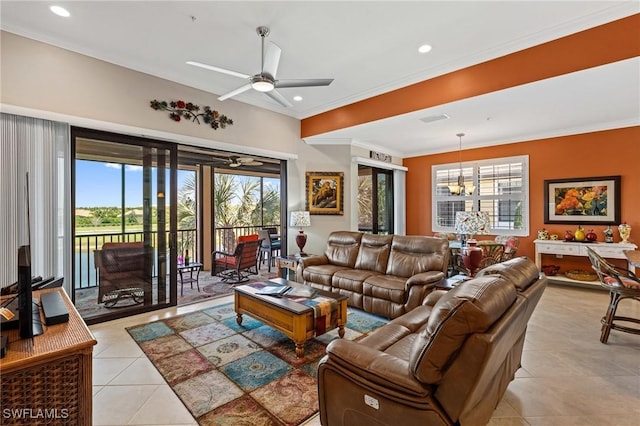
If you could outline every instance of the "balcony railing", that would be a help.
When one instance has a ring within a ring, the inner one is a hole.
[[[103,244],[109,242],[119,243],[124,242],[142,242],[144,238],[144,232],[139,232],[90,234],[76,235],[75,240],[75,269],[74,276],[76,290],[98,286],[97,269],[94,262],[94,250],[100,250]],[[234,250],[238,236],[254,234],[263,226],[241,226],[239,227],[221,227],[215,229],[215,250],[230,252]],[[203,259],[198,250],[196,229],[177,230],[177,241],[180,253],[188,248],[193,259],[202,261]],[[157,231],[150,231],[151,247],[157,248]],[[154,261],[152,273],[156,277],[157,266],[156,262],[157,256],[153,255]],[[267,225],[279,229],[281,225]],[[169,242],[169,232],[167,232],[166,241]]]

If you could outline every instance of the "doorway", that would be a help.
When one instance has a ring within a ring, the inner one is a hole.
[[[153,140],[80,128],[71,128],[73,160],[72,170],[74,222],[72,226],[74,246],[73,261],[73,300],[84,321],[91,324],[165,307],[176,304],[176,223],[177,145]]]
[[[368,233],[388,235],[394,233],[394,211],[393,170],[381,169],[365,165],[358,165],[358,227],[359,231]]]

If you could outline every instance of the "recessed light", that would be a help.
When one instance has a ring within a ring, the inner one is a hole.
[[[62,17],[69,17],[70,15],[70,13],[64,8],[60,6],[57,6],[53,5],[55,6],[50,6],[50,10],[55,14]]]
[[[303,100],[302,96],[297,95],[293,97],[293,100],[296,101],[301,101]]]
[[[426,53],[432,50],[432,46],[427,44],[423,44],[425,45],[421,45],[418,49],[419,53]]]

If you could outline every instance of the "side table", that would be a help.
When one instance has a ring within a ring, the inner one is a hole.
[[[199,274],[204,264],[197,262],[191,262],[187,264],[177,264],[177,270],[179,274],[180,281],[181,287],[181,296],[183,296],[183,287],[185,283],[191,283],[191,287],[193,290],[193,283],[196,282],[198,292],[200,292],[199,283]],[[186,273],[189,275],[185,277]],[[195,279],[194,276],[194,271],[195,273]]]
[[[452,289],[459,284],[465,281],[472,279],[472,277],[460,274],[448,278],[442,281],[442,282],[435,286],[438,289],[443,290],[447,290],[447,291]]]
[[[296,281],[296,274],[297,268],[300,258],[300,254],[293,254],[291,255],[283,256],[279,256],[275,258],[277,270],[278,277],[287,279],[291,281]],[[309,257],[314,256],[310,254],[304,257]]]

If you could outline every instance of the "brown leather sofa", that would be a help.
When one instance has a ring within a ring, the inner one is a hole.
[[[330,234],[324,255],[300,258],[296,276],[299,281],[311,286],[347,296],[349,305],[376,314],[391,318],[395,318],[408,312],[421,304],[426,294],[432,291],[433,287],[445,278],[450,256],[448,241],[438,238],[419,236],[377,235],[346,231],[337,231]]]
[[[101,250],[94,250],[94,261],[95,265],[98,270],[98,303],[106,302],[105,295],[111,295],[123,289],[138,289],[142,290],[145,304],[151,303],[151,292],[150,273],[145,273],[145,250],[144,243],[140,242],[127,242],[123,243],[104,243]]]
[[[490,266],[479,272],[475,278],[460,284],[449,292],[437,290],[429,294],[421,306],[394,320],[358,342],[338,338],[328,345],[326,356],[321,359],[318,370],[318,386],[321,424],[325,426],[418,425],[486,425],[520,365],[527,323],[547,284],[547,280],[529,259],[522,257]]]

